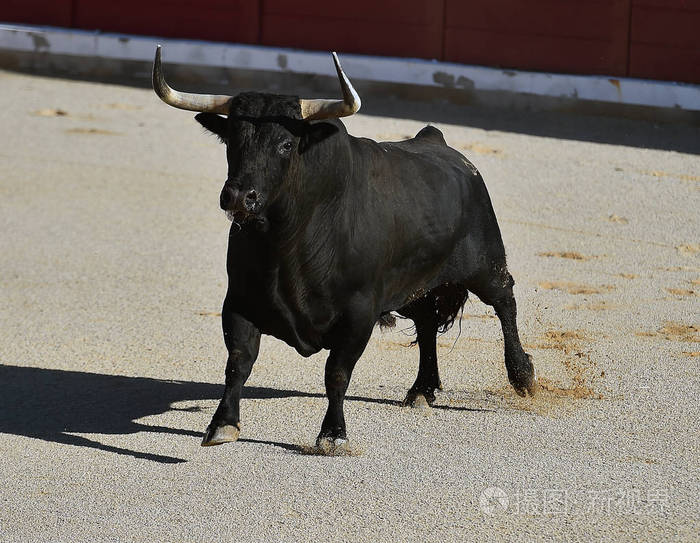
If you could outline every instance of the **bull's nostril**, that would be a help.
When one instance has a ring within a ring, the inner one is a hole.
[[[226,188],[224,189],[223,189],[220,195],[220,207],[223,209],[227,209],[232,200],[232,195],[231,191]]]
[[[250,190],[246,195],[246,200],[253,202],[257,200],[257,194],[255,190]]]

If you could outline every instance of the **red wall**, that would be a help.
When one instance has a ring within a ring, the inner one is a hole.
[[[629,73],[632,77],[678,80],[700,83],[700,0],[633,0],[630,33]]]
[[[73,25],[71,16],[73,0],[3,0],[0,6],[0,20],[8,22],[19,22],[33,24],[39,24],[69,27]]]
[[[323,50],[330,49],[354,53],[407,57],[442,58],[443,2],[433,0],[355,0],[351,3],[339,2],[320,2],[316,0],[263,0],[262,5],[262,44]],[[347,10],[349,5],[353,5],[353,11]]]
[[[467,0],[356,0],[350,4],[309,0],[3,0],[0,6],[0,20],[138,34],[256,44],[379,55],[424,58],[516,69],[653,78],[700,83],[700,0]]]
[[[92,0],[73,0],[73,26],[78,28],[99,29],[104,31],[168,37],[181,37],[219,41],[234,41],[242,43],[257,43],[259,35],[259,7],[257,1],[241,0]],[[128,18],[123,14],[139,14]]]
[[[492,0],[488,2],[466,2],[462,0],[446,0],[447,10],[445,36],[445,59],[468,64],[481,64],[544,71],[625,75],[627,67],[629,0],[576,1],[542,0],[524,2],[520,0]]]

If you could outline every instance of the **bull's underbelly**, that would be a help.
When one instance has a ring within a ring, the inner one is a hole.
[[[292,321],[281,319],[272,312],[265,314],[258,312],[243,312],[242,315],[249,320],[259,329],[261,333],[274,337],[284,342],[295,349],[301,355],[307,357],[319,352],[323,347],[323,343],[318,333],[311,333],[307,330],[301,329]]]
[[[260,282],[253,284],[243,285],[238,295],[234,297],[234,310],[251,322],[264,334],[272,336],[288,344],[303,356],[309,356],[318,352],[324,348],[324,336],[329,326],[328,319],[314,319],[315,315],[333,316],[338,310],[331,307],[329,302],[317,301],[314,305],[307,304],[303,306],[299,303],[300,291],[291,295],[280,292],[278,281]]]
[[[386,268],[374,269],[359,282],[355,276],[351,284],[345,282],[344,270],[339,268],[331,274],[333,284],[308,285],[302,277],[276,277],[242,286],[234,309],[251,322],[264,334],[272,336],[285,342],[304,356],[310,356],[325,348],[332,348],[332,342],[329,338],[338,322],[344,321],[353,311],[365,311],[368,325],[372,325],[382,312],[400,309],[441,283],[450,251],[439,254],[432,251],[429,258],[413,259],[408,266],[396,267],[397,263],[386,262]],[[356,301],[358,292],[367,306],[359,308]],[[291,291],[280,288],[280,284],[295,285]]]

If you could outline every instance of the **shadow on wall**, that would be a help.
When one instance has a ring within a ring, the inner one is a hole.
[[[86,447],[161,463],[186,463],[185,459],[111,446],[75,434],[132,434],[140,432],[151,432],[189,436],[200,441],[202,434],[190,430],[142,424],[136,421],[141,418],[171,411],[173,403],[184,401],[219,400],[223,391],[223,385],[97,374],[82,372],[0,365],[0,432],[29,437],[60,444]],[[243,397],[257,399],[300,397],[324,398],[324,394],[260,387],[245,387]],[[239,439],[243,442],[271,445],[295,452],[304,452],[304,447],[294,444],[248,439]],[[393,400],[348,396],[346,400],[401,406],[400,402]],[[491,411],[486,409],[451,406],[434,406],[439,409],[459,411]],[[210,413],[202,417],[202,426],[209,422]]]
[[[499,107],[495,105],[460,104],[443,101],[437,103],[421,102],[407,102],[381,97],[374,97],[363,101],[362,114],[406,118],[429,122],[457,125],[550,138],[673,151],[692,154],[700,154],[700,112],[685,112],[682,120],[673,120],[674,111],[628,106],[613,112],[616,106],[608,104],[559,100],[559,105],[551,109],[537,106],[538,98],[529,103],[525,97],[522,104]],[[508,104],[519,97],[503,97],[503,103]],[[489,102],[493,104],[498,99],[494,96]]]
[[[406,85],[352,80],[363,101],[361,113],[367,115],[411,119],[429,123],[442,123],[546,137],[700,154],[700,112],[611,104],[498,92],[476,93],[463,89]],[[339,96],[338,80],[332,77],[284,72],[270,72],[169,64],[164,67],[168,82],[180,90],[204,93],[233,94],[245,90],[304,96],[310,98]],[[49,57],[46,64],[37,64],[35,59],[16,54],[8,59],[0,55],[0,66],[31,74],[119,84],[151,89],[150,75],[152,64],[139,61],[121,61],[106,59],[87,59],[82,74],[75,71],[80,64],[72,57],[63,63],[60,55]]]

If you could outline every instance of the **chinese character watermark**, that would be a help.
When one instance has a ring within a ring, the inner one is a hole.
[[[585,489],[575,490],[563,488],[524,488],[509,490],[494,486],[482,490],[479,496],[478,507],[485,516],[510,515],[547,516],[574,514],[599,515],[648,515],[663,514],[671,504],[668,489],[658,488],[641,489],[620,487],[616,488]]]

